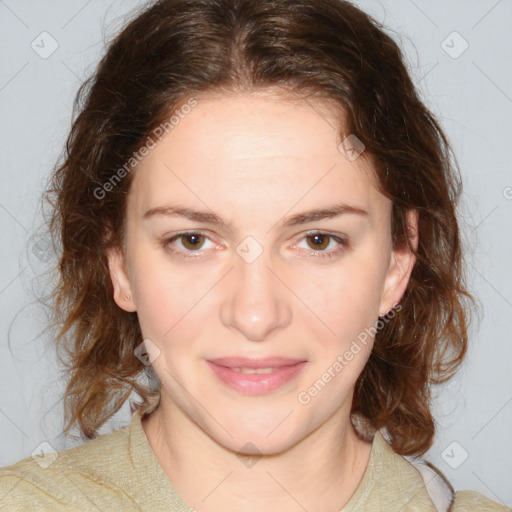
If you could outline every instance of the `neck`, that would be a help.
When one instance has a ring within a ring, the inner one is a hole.
[[[363,476],[370,457],[371,444],[360,440],[351,424],[349,411],[340,411],[294,446],[280,453],[242,456],[215,441],[175,405],[169,402],[162,402],[157,409],[142,422],[145,433],[157,459],[183,501],[200,512],[226,511],[265,512],[283,511],[300,512],[307,510],[338,511],[347,503],[357,488]]]

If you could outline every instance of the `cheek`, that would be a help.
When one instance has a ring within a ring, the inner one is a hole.
[[[348,258],[337,267],[333,266],[313,276],[309,275],[306,280],[302,275],[297,275],[295,289],[298,296],[302,298],[315,315],[324,321],[337,337],[345,338],[345,335],[356,335],[359,330],[372,324],[377,319],[385,275],[382,268],[378,261],[367,258]]]
[[[207,295],[213,284],[211,272],[207,274],[204,270],[197,268],[192,271],[180,271],[177,266],[172,266],[156,258],[139,258],[139,264],[135,266],[134,293],[137,303],[137,312],[142,331],[144,336],[165,343],[170,339],[176,338],[177,333],[185,332],[191,337],[201,324],[199,317],[206,314],[204,307],[207,303]]]

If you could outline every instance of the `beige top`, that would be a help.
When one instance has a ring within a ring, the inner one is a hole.
[[[87,511],[160,512],[195,512],[183,502],[157,460],[142,428],[140,413],[136,411],[132,416],[131,425],[114,432],[102,435],[79,446],[65,451],[27,458],[11,466],[0,469],[0,511],[21,511],[83,512]],[[374,435],[368,467],[361,482],[348,504],[340,512],[380,511],[385,512],[437,512],[427,493],[422,475],[404,458],[395,454],[380,432]],[[512,510],[471,491],[456,492],[452,511],[468,512],[473,511],[505,512]]]

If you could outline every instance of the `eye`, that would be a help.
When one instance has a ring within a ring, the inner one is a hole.
[[[184,257],[194,257],[198,255],[194,251],[203,252],[199,250],[204,248],[205,244],[208,242],[214,243],[204,234],[197,232],[182,232],[165,239],[162,241],[162,245],[167,248],[172,252]],[[172,246],[178,246],[177,250]],[[178,240],[180,244],[175,244]],[[181,248],[179,247],[181,243]]]
[[[189,231],[175,234],[162,240],[162,246],[177,256],[185,258],[195,257],[199,257],[201,252],[206,252],[206,249],[215,247],[214,242],[207,236],[201,232]],[[349,245],[348,240],[342,237],[325,232],[317,231],[307,233],[302,239],[300,243],[294,246],[303,250],[309,250],[309,256],[324,258],[336,256],[345,250]],[[299,245],[304,242],[308,245],[306,247]],[[208,241],[212,245],[208,248]]]
[[[308,246],[304,249],[309,249],[311,257],[331,257],[340,253],[348,246],[348,240],[347,240],[339,236],[324,232],[317,231],[308,233],[302,238]],[[296,247],[300,247],[299,243]]]

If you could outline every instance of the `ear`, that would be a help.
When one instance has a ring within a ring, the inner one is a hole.
[[[406,242],[403,246],[393,250],[390,261],[384,284],[384,289],[379,308],[379,317],[385,316],[395,305],[399,303],[406,290],[416,259],[416,258]],[[414,210],[408,210],[406,217],[408,236],[412,247],[416,250],[418,246],[418,211]]]
[[[122,309],[128,312],[132,312],[136,311],[136,306],[133,297],[130,282],[126,268],[123,254],[119,248],[113,248],[108,250],[107,254],[110,277],[111,279],[114,291],[114,299],[117,305]]]

